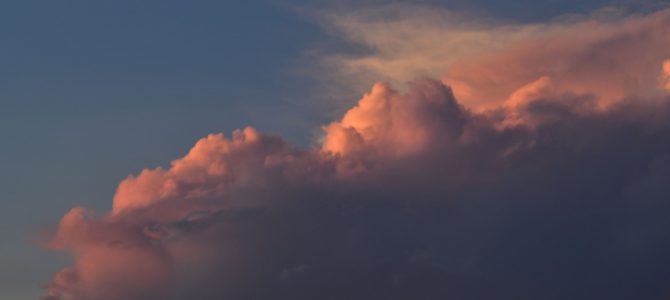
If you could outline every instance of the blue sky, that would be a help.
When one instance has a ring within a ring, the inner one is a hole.
[[[41,233],[73,206],[84,205],[100,212],[109,210],[116,185],[129,174],[138,172],[145,167],[165,165],[184,154],[198,138],[214,132],[224,132],[250,125],[264,132],[276,133],[299,145],[310,146],[320,125],[330,122],[333,103],[319,104],[332,97],[318,90],[319,74],[308,70],[319,53],[356,51],[353,47],[324,30],[312,12],[330,7],[357,8],[360,4],[343,1],[327,5],[301,1],[36,1],[4,1],[0,6],[0,132],[4,138],[0,153],[0,212],[0,226],[4,239],[0,247],[0,299],[34,299],[43,292],[39,285],[48,282],[54,271],[66,265],[66,258],[40,250],[35,244]],[[610,3],[603,0],[581,1],[465,1],[410,1],[440,5],[455,10],[469,11],[516,23],[541,22],[566,13],[585,13]],[[365,90],[349,91],[342,103],[351,104]],[[384,1],[367,1],[364,5],[377,5]]]
[[[196,139],[212,132],[225,131],[251,124],[269,131],[295,134],[304,130],[305,125],[294,121],[292,98],[303,95],[304,80],[291,76],[291,67],[299,59],[303,48],[318,38],[319,30],[283,6],[262,2],[227,4],[215,1],[190,2],[176,1],[14,1],[0,4],[0,35],[3,41],[0,58],[0,130],[5,138],[1,151],[2,229],[5,240],[0,247],[3,269],[0,273],[0,299],[34,299],[42,292],[39,286],[48,281],[51,272],[63,266],[61,261],[38,249],[30,240],[47,224],[55,222],[71,207],[83,202],[101,211],[108,209],[117,182],[146,166],[162,165],[184,153]]]

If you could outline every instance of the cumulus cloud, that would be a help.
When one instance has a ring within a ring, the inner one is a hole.
[[[403,156],[418,152],[439,142],[438,140],[456,140],[466,122],[467,112],[463,110],[456,101],[450,88],[427,81],[417,81],[411,93],[402,95],[385,84],[376,84],[370,93],[365,95],[359,102],[357,106],[349,110],[340,121],[334,122],[326,127],[326,135],[323,149],[332,153],[345,155],[373,148],[375,156],[385,155],[396,156]]]
[[[119,185],[114,198],[113,212],[117,214],[127,210],[139,208],[170,199],[185,199],[222,196],[229,190],[236,189],[267,187],[278,182],[279,178],[286,180],[319,180],[312,174],[301,174],[306,170],[319,167],[289,162],[302,160],[304,154],[291,148],[285,141],[278,137],[263,135],[251,127],[233,132],[232,139],[228,139],[222,134],[213,134],[198,141],[185,157],[173,161],[169,170],[155,169],[146,169],[137,176],[130,176]]]
[[[121,181],[114,197],[112,211],[97,217],[85,208],[74,208],[63,217],[49,247],[73,254],[73,265],[58,272],[47,286],[47,299],[76,300],[191,299],[594,299],[661,299],[670,293],[666,271],[670,266],[667,226],[670,141],[670,98],[659,89],[659,67],[667,72],[667,12],[608,22],[588,21],[523,31],[553,32],[551,36],[535,42],[538,33],[523,33],[514,38],[516,47],[504,42],[496,53],[474,54],[478,59],[443,62],[441,56],[429,56],[425,60],[450,66],[440,79],[418,78],[402,91],[387,83],[378,83],[338,120],[324,126],[323,142],[308,149],[296,148],[279,136],[267,135],[248,127],[229,136],[214,133],[198,141],[185,156],[172,162],[168,168],[146,169]],[[476,97],[492,96],[485,110],[475,104]],[[466,85],[471,94],[459,97]],[[455,77],[460,83],[447,85]]]

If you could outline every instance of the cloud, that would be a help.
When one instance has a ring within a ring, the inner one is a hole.
[[[275,183],[276,179],[271,177],[281,176],[281,172],[301,171],[283,169],[287,160],[299,159],[300,153],[294,150],[280,138],[261,134],[251,127],[233,132],[232,139],[228,139],[222,134],[213,134],[198,141],[185,157],[172,162],[171,166],[168,170],[156,169],[143,171],[137,176],[130,176],[119,185],[115,195],[113,211],[118,214],[126,210],[148,206],[154,203],[175,198],[184,199],[223,196],[229,189],[238,189],[248,187],[253,188]],[[268,169],[275,169],[277,173],[267,172]]]
[[[627,96],[653,96],[659,93],[654,78],[658,77],[658,68],[670,51],[670,38],[665,30],[670,24],[670,9],[644,14],[629,13],[623,8],[607,7],[588,15],[563,16],[545,23],[517,23],[458,13],[436,6],[391,4],[346,11],[330,11],[319,14],[322,25],[336,36],[367,50],[347,55],[337,54],[326,56],[321,62],[330,67],[325,77],[334,82],[344,82],[346,88],[361,88],[359,84],[382,80],[401,85],[416,77],[427,76],[440,78],[452,88],[463,105],[475,109],[486,109],[498,106],[521,88],[542,78],[551,78],[556,90],[596,94],[603,106]]]
[[[449,87],[427,80],[420,80],[415,83],[415,87],[410,94],[402,95],[385,84],[376,84],[370,93],[365,95],[359,102],[357,106],[349,110],[340,121],[332,123],[325,128],[326,134],[323,149],[332,153],[345,155],[366,150],[373,150],[375,156],[401,156],[417,153],[439,142],[438,140],[454,140],[458,138],[468,118],[467,112],[463,110],[456,101]]]
[[[97,217],[85,208],[74,208],[63,217],[48,246],[72,254],[73,264],[57,273],[47,287],[47,299],[77,300],[192,299],[487,299],[661,299],[667,295],[670,242],[667,232],[670,138],[670,97],[659,88],[659,69],[667,72],[666,10],[652,14],[607,21],[579,20],[574,24],[499,29],[510,34],[514,43],[481,46],[496,52],[465,54],[457,61],[442,62],[442,57],[422,52],[415,55],[450,67],[439,79],[421,78],[413,80],[406,89],[395,89],[391,83],[378,83],[340,118],[324,126],[323,142],[307,149],[297,148],[278,136],[267,135],[248,127],[230,135],[212,134],[198,141],[189,152],[165,168],[147,169],[120,182],[110,212]],[[414,25],[437,36],[431,18],[419,21],[429,11],[397,10],[397,14],[418,14],[402,26],[405,36],[412,39]],[[379,27],[379,49],[396,47],[382,35],[396,27]],[[484,110],[472,98],[491,94]],[[382,13],[369,22],[387,22]],[[458,78],[460,84],[446,85],[450,78]],[[464,38],[465,46],[479,38]],[[465,85],[471,94],[459,96]],[[537,41],[540,32],[551,35]]]
[[[104,220],[98,220],[92,219],[91,212],[81,208],[74,208],[65,215],[60,222],[57,235],[52,244],[55,249],[67,249],[72,252],[75,258],[75,265],[59,272],[49,286],[49,299],[121,299],[141,296],[144,289],[150,289],[165,280],[170,268],[168,254],[160,247],[152,244],[150,239],[135,232],[135,228],[126,224]]]
[[[665,60],[662,67],[661,82],[661,87],[665,89],[670,91],[670,60]]]
[[[645,291],[651,296],[666,293],[664,277],[655,274],[670,243],[654,226],[665,221],[664,163],[670,155],[670,98],[646,102],[624,101],[605,110],[585,108],[580,95],[561,94],[555,98],[542,97],[495,111],[475,113],[458,104],[449,88],[436,80],[418,79],[407,93],[400,93],[383,84],[376,85],[342,119],[325,127],[326,135],[322,148],[296,150],[278,137],[264,135],[249,128],[234,133],[231,139],[215,134],[201,140],[184,157],[173,162],[169,169],[146,170],[120,183],[112,212],[97,219],[86,209],[76,208],[63,217],[51,246],[73,252],[75,264],[58,273],[48,286],[51,299],[203,299],[236,298],[312,299],[327,294],[339,299],[352,297],[402,299],[413,296],[436,300],[447,295],[464,300],[495,296],[502,299],[534,298],[551,293],[559,298],[590,299],[594,297],[625,298],[638,292],[637,286],[650,285]],[[502,125],[511,113],[525,121]],[[628,283],[611,286],[608,281]]]

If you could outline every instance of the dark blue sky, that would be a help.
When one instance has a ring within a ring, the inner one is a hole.
[[[298,8],[320,8],[319,4],[275,1],[25,1],[4,1],[0,7],[0,131],[4,139],[0,152],[0,210],[3,214],[0,224],[4,240],[0,247],[0,299],[32,299],[41,293],[40,287],[64,262],[38,249],[32,241],[46,225],[54,223],[71,207],[84,204],[100,212],[108,211],[116,185],[121,179],[146,167],[164,165],[185,153],[196,139],[213,132],[227,132],[250,124],[264,132],[277,133],[301,145],[309,145],[318,125],[326,123],[330,114],[319,106],[313,92],[314,78],[299,70],[309,63],[308,51],[318,45],[333,43],[332,38]],[[456,9],[471,10],[505,19],[521,21],[541,21],[565,13],[590,11],[610,1],[503,1],[484,0],[475,2],[456,0],[443,4]],[[356,6],[343,2],[336,4]]]

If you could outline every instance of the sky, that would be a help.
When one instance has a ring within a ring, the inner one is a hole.
[[[666,299],[670,293],[667,186],[670,176],[670,13],[664,1],[341,1],[321,2],[277,0],[228,3],[220,1],[28,1],[5,1],[0,6],[0,131],[5,139],[0,151],[0,228],[5,239],[0,246],[0,299],[9,299],[411,299]]]

